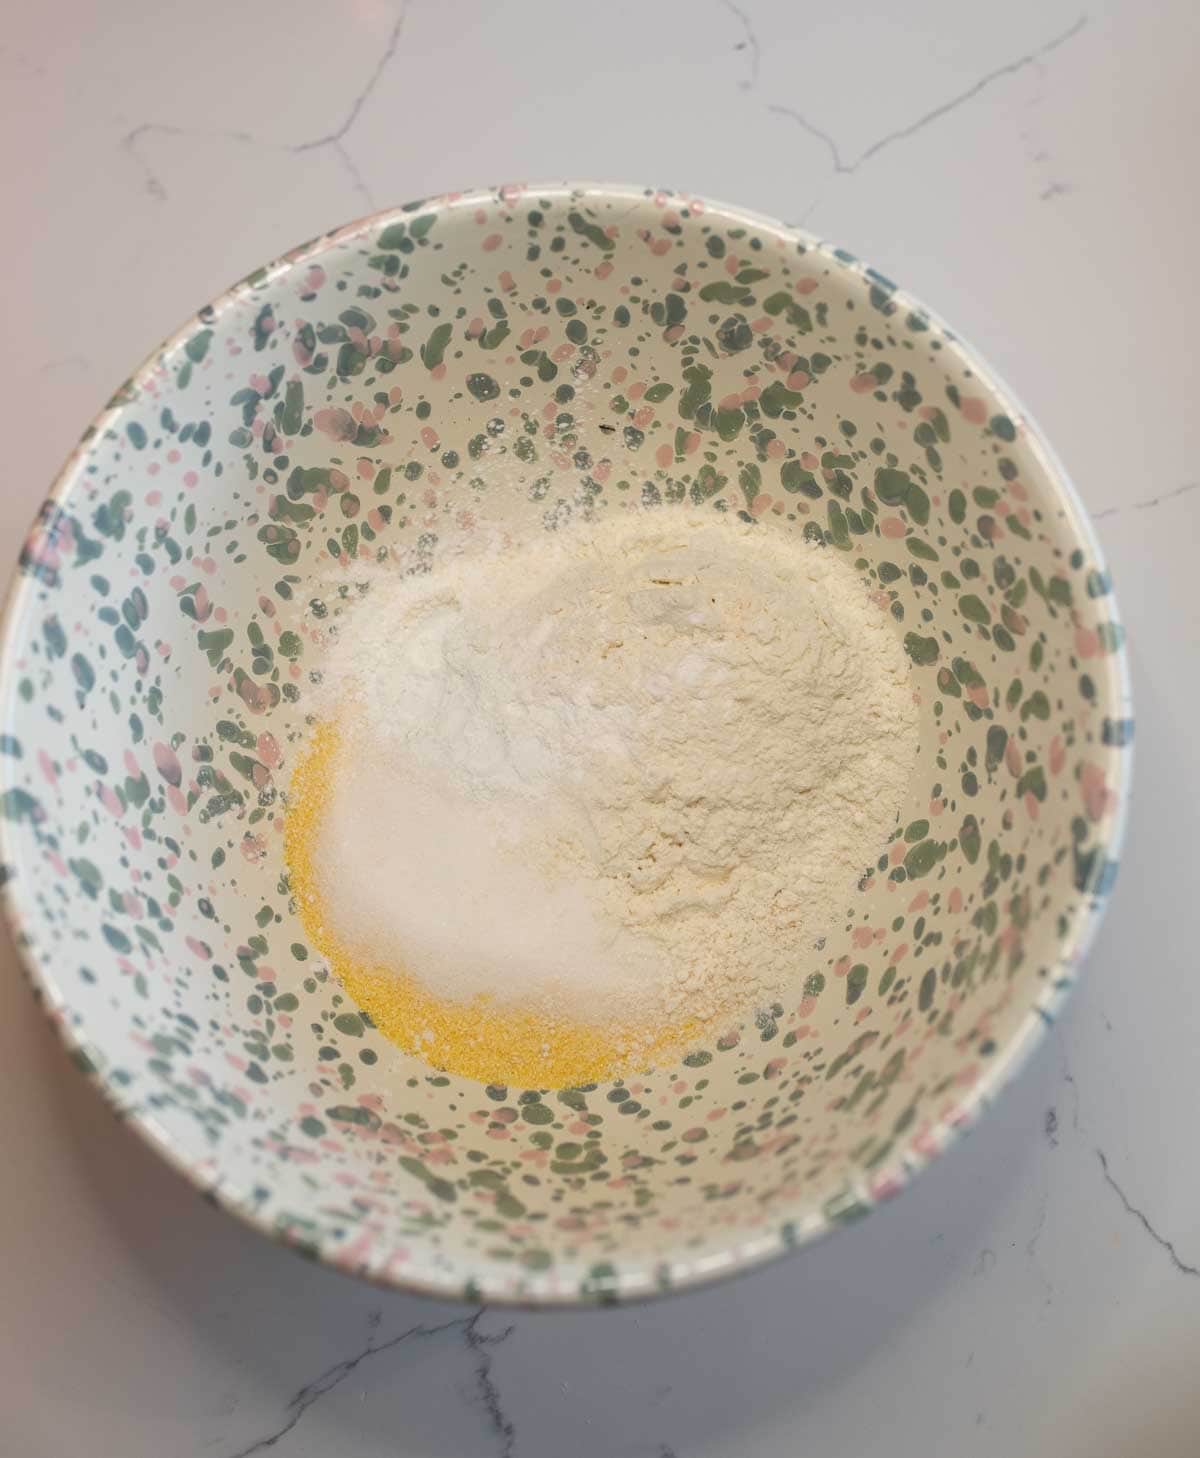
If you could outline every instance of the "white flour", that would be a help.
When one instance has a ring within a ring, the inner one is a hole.
[[[748,1012],[787,988],[821,934],[841,923],[858,879],[876,861],[896,820],[917,750],[917,715],[905,655],[893,626],[841,555],[765,528],[659,510],[565,531],[504,553],[458,558],[419,578],[373,567],[369,592],[342,622],[326,653],[323,709],[342,733],[317,856],[327,914],[340,940],[403,967],[444,998],[480,994],[589,1021],[643,1024]]]

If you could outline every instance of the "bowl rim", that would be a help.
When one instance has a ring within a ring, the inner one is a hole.
[[[905,1143],[888,1161],[886,1178],[850,1178],[843,1208],[814,1207],[791,1222],[779,1211],[770,1231],[732,1238],[718,1252],[663,1260],[643,1256],[615,1268],[611,1282],[590,1291],[531,1275],[519,1295],[503,1279],[510,1269],[485,1258],[451,1271],[419,1258],[397,1271],[368,1264],[350,1266],[319,1241],[303,1240],[265,1218],[248,1195],[226,1181],[207,1176],[151,1113],[123,1106],[119,1091],[93,1061],[67,1015],[70,1000],[58,985],[50,957],[37,951],[23,933],[22,878],[8,876],[0,887],[0,907],[27,983],[76,1065],[116,1115],[205,1198],[277,1243],[384,1287],[426,1297],[527,1309],[589,1307],[680,1293],[758,1267],[827,1235],[888,1201],[975,1126],[1003,1088],[1019,1074],[1060,1014],[1106,911],[1114,877],[1111,873],[1103,885],[1083,896],[1023,1020],[948,1116]],[[1094,525],[1067,470],[1034,417],[981,353],[920,300],[854,255],[797,225],[701,195],[624,183],[560,180],[476,188],[421,199],[376,211],[309,239],[231,285],[155,347],[94,417],[57,474],[31,526],[34,532],[50,510],[66,509],[92,442],[123,410],[130,394],[152,377],[163,359],[239,304],[336,247],[408,218],[418,208],[446,214],[523,196],[644,202],[662,198],[800,245],[866,286],[883,287],[898,305],[918,314],[940,333],[950,354],[969,367],[989,397],[1026,426],[1026,444],[1065,510],[1068,528],[1104,576],[1109,620],[1120,629],[1123,622]],[[1128,822],[1132,769],[1133,709],[1128,655],[1123,631],[1106,661],[1104,705],[1131,728],[1121,749],[1111,833],[1103,852],[1114,873],[1119,863]],[[34,578],[14,562],[0,615],[0,686],[11,676],[17,637],[33,592]],[[0,865],[13,864],[11,827],[0,817]]]

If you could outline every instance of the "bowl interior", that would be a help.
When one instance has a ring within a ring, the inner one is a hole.
[[[196,318],[128,382],[86,435],[28,538],[8,625],[3,684],[3,857],[10,911],[46,1004],[122,1112],[207,1190],[269,1230],[371,1276],[444,1293],[564,1301],[640,1294],[712,1276],[804,1240],[892,1193],[976,1113],[1055,1008],[1113,872],[1130,731],[1118,627],[1107,577],[1071,492],[1024,417],[939,321],[854,259],[773,223],[680,195],[557,185],[439,198],[332,233],[254,275]],[[922,752],[895,834],[822,947],[797,969],[793,997],[670,1066],[606,1086],[560,1091],[483,1087],[408,1058],[369,1027],[305,943],[282,863],[282,797],[305,727],[313,596],[352,559],[402,551],[429,562],[488,523],[529,539],[630,505],[732,514],[845,554],[896,621],[920,697]]]

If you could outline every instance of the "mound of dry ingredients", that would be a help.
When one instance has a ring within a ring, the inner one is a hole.
[[[319,701],[323,728],[294,782],[287,840],[292,879],[310,935],[381,1029],[437,1066],[498,1083],[559,1087],[653,1062],[702,1030],[732,1023],[788,990],[820,935],[843,919],[850,895],[893,829],[917,750],[917,714],[905,656],[893,626],[840,554],[764,528],[661,512],[634,513],[538,539],[519,549],[455,558],[424,577],[373,567],[362,578],[368,590],[329,637]]]

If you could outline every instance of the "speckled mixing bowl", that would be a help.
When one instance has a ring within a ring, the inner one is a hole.
[[[933,315],[853,257],[776,223],[686,196],[620,187],[549,185],[440,197],[337,230],[257,272],[189,322],[126,383],[85,435],[26,541],[3,648],[2,859],[9,913],[39,994],[83,1067],[149,1142],[230,1211],[344,1268],[426,1292],[551,1303],[619,1299],[682,1286],[759,1262],[864,1212],[896,1191],[976,1117],[1023,1058],[1071,983],[1115,870],[1132,737],[1121,629],[1096,543],[1063,472],[1009,395]],[[281,799],[306,717],[305,582],[343,557],[404,545],[437,557],[485,516],[531,537],[634,500],[664,512],[695,504],[841,551],[896,619],[920,692],[923,752],[894,837],[846,905],[844,922],[800,963],[789,999],[670,1066],[611,1085],[559,1092],[495,1088],[441,1075],[380,1038],[305,945],[281,861]]]

